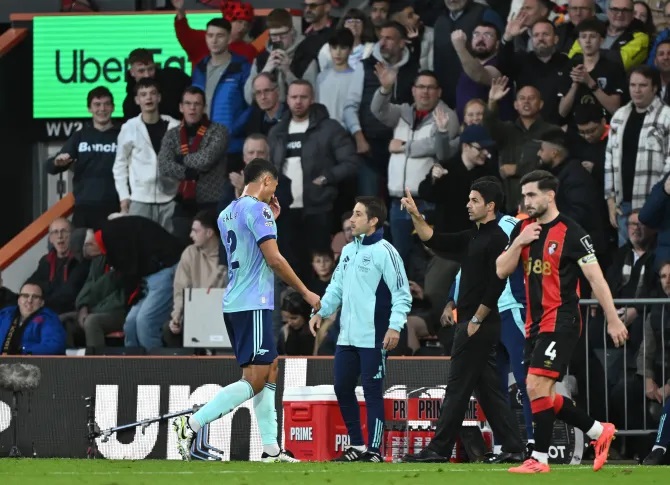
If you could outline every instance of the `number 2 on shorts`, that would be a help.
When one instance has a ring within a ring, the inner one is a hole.
[[[557,353],[554,347],[555,347],[556,342],[552,340],[546,349],[546,350],[544,355],[548,357],[553,361],[556,357]]]

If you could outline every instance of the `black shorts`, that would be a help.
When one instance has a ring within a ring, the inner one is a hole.
[[[551,378],[557,381],[561,380],[567,369],[579,338],[579,333],[571,331],[561,331],[563,332],[540,333],[534,337],[526,340],[525,361],[528,367],[528,374],[543,376]]]

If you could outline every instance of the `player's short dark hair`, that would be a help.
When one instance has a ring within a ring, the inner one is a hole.
[[[520,181],[520,185],[522,188],[525,184],[536,182],[538,185],[538,189],[544,192],[551,190],[557,193],[558,191],[559,181],[553,174],[545,170],[534,170],[523,176]]]
[[[588,19],[582,20],[575,28],[575,35],[579,36],[583,32],[594,32],[601,36],[602,39],[606,38],[607,32],[605,24],[596,18],[594,17]]]
[[[347,28],[339,28],[332,33],[328,40],[328,45],[332,48],[339,47],[344,48],[353,49],[354,41],[354,37],[352,32]]]
[[[91,108],[90,107],[92,103],[95,98],[103,98],[107,97],[110,98],[112,104],[114,104],[114,99],[113,95],[110,90],[106,87],[102,86],[98,86],[89,91],[87,97],[87,107]]]
[[[285,311],[291,314],[304,317],[306,321],[308,321],[311,313],[311,308],[308,303],[306,303],[300,294],[291,288],[291,291],[287,291],[283,296],[281,300],[281,311]]]
[[[435,80],[436,83],[439,89],[440,85],[440,84],[439,80],[434,71],[426,69],[423,70],[419,71],[414,80],[414,83],[416,83],[420,77],[429,77]]]
[[[154,62],[153,53],[147,49],[143,48],[137,48],[130,52],[128,58],[128,63],[131,65],[135,63],[150,64]]]
[[[265,174],[271,175],[274,179],[278,179],[279,174],[277,169],[270,161],[260,158],[255,158],[244,167],[244,183],[247,184],[257,181]]]
[[[391,28],[396,30],[400,35],[402,39],[407,39],[407,31],[405,27],[400,23],[396,21],[386,20],[379,28],[379,30]]]
[[[160,85],[156,79],[152,78],[142,78],[136,82],[133,91],[136,96],[140,89],[154,87],[160,95],[161,92]]]
[[[355,199],[355,203],[359,203],[365,206],[368,219],[369,220],[375,216],[378,220],[378,221],[374,228],[379,229],[385,222],[387,218],[387,209],[384,201],[380,198],[372,196],[360,196]]]
[[[220,28],[227,31],[230,35],[230,33],[232,29],[231,23],[226,19],[222,17],[212,18],[206,25],[206,28],[209,28],[210,26]]]
[[[185,94],[197,95],[201,96],[203,103],[206,103],[206,96],[204,91],[200,88],[196,86],[188,86],[184,91],[181,98],[180,102],[183,102]]]
[[[493,202],[495,206],[495,212],[500,211],[502,207],[503,195],[502,185],[496,181],[488,180],[483,180],[480,178],[475,181],[470,187],[471,191],[475,191],[481,194],[486,204]]]
[[[651,81],[652,86],[658,90],[660,90],[662,84],[660,72],[656,69],[648,65],[644,64],[635,67],[630,71],[628,79],[630,79],[633,74],[638,74],[642,76]]]
[[[201,210],[195,215],[194,220],[199,222],[204,228],[213,230],[218,238],[220,234],[217,221],[217,215],[216,211],[212,210]]]
[[[312,250],[311,253],[311,257],[312,261],[315,257],[328,257],[332,260],[335,261],[335,256],[333,251],[332,248],[328,247],[325,247],[321,248],[317,248]]]

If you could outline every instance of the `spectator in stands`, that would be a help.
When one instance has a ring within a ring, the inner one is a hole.
[[[436,333],[437,328],[429,328],[428,321],[431,321],[431,310],[432,304],[429,298],[420,284],[410,280],[409,282],[412,299],[412,308],[407,319],[407,345],[410,355],[416,354],[421,347],[421,340],[431,335],[431,329]]]
[[[517,14],[514,20],[520,23],[524,29],[518,35],[514,36],[514,48],[516,52],[531,52],[533,48],[531,33],[534,25],[538,22],[545,21],[549,21],[549,15],[552,9],[553,3],[551,0],[524,0],[520,10]]]
[[[71,249],[70,240],[73,225],[65,218],[57,218],[49,225],[49,242],[52,247],[47,254],[40,259],[36,270],[29,279],[40,284],[44,303],[49,309],[59,314],[64,314],[75,310],[75,300],[85,281],[89,270],[88,262],[81,262],[75,257]]]
[[[281,313],[284,324],[281,330],[278,345],[278,352],[281,355],[296,356],[308,356],[314,354],[315,338],[309,329],[308,323],[310,318],[311,308],[298,293],[291,289],[284,294],[281,303]]]
[[[45,305],[41,284],[30,280],[23,284],[19,292],[18,305],[7,307],[0,311],[0,341],[2,345],[0,349],[0,355],[34,355],[38,356],[61,355],[65,353],[65,331],[57,315]]]
[[[17,301],[18,295],[8,288],[4,287],[2,277],[0,272],[0,309],[7,307],[7,306],[16,305]]]
[[[229,47],[230,51],[246,58],[249,63],[253,62],[258,52],[254,46],[245,40],[254,19],[254,10],[252,4],[235,0],[221,0],[221,11],[225,19],[231,23],[231,35]],[[190,62],[195,66],[209,54],[208,50],[205,31],[192,29],[188,23],[184,6],[184,0],[172,0],[173,5],[177,11],[174,24],[175,32],[181,46],[187,54]]]
[[[260,72],[272,74],[278,87],[279,101],[283,103],[286,99],[286,91],[289,84],[297,79],[305,79],[314,85],[319,69],[317,60],[313,58],[302,57],[298,51],[298,46],[304,41],[305,37],[295,31],[291,14],[286,9],[278,8],[271,11],[266,20],[269,36],[266,49],[257,56],[251,67],[251,71],[244,88],[244,94],[246,101],[250,106],[253,102],[253,93],[252,82]]]
[[[465,127],[472,125],[482,124],[485,111],[487,104],[485,101],[479,98],[469,100],[465,106],[463,112],[463,121],[461,127],[461,133]]]
[[[508,80],[505,76],[493,80],[489,94],[488,103],[483,122],[499,148],[500,175],[502,176],[505,195],[506,213],[515,214],[518,209],[521,193],[519,182],[522,176],[537,168],[538,161],[537,154],[539,146],[537,140],[544,132],[556,130],[556,126],[543,120],[540,114],[543,104],[540,92],[532,86],[526,86],[517,91],[514,107],[518,115],[517,121],[500,121],[497,112],[497,104],[508,92]]]
[[[293,256],[292,267],[302,268],[302,274],[307,275],[308,260],[296,261],[314,249],[328,247],[330,243],[333,205],[338,195],[338,186],[356,175],[359,161],[353,141],[339,123],[329,118],[327,111],[322,105],[314,103],[314,93],[309,81],[298,80],[289,85],[288,100],[290,116],[286,116],[271,130],[268,140],[270,148],[270,159],[291,181],[292,204],[284,209],[282,216],[287,222],[287,237],[291,242]]]
[[[151,78],[142,78],[135,85],[135,102],[140,106],[141,114],[125,122],[119,135],[116,157],[113,167],[113,172],[117,191],[120,201],[120,213],[142,216],[154,220],[171,232],[173,231],[172,219],[175,205],[174,198],[177,192],[179,180],[160,177],[158,167],[158,158],[163,138],[168,130],[179,126],[180,122],[169,116],[160,114],[159,107],[161,99],[160,88],[156,80]]]
[[[102,254],[107,257],[107,263],[117,271],[122,279],[124,290],[129,297],[130,310],[124,323],[125,345],[130,348],[140,346],[146,349],[162,347],[162,327],[170,317],[173,300],[173,281],[176,267],[184,248],[177,238],[153,221],[139,216],[122,216],[109,221],[99,230],[95,232],[93,241],[87,248],[87,254],[93,258]]]
[[[522,19],[517,17],[508,23],[502,41],[503,45],[499,57],[499,64],[504,73],[514,82],[517,90],[525,86],[532,86],[538,89],[543,100],[543,106],[541,112],[542,118],[549,123],[563,124],[563,120],[559,113],[559,103],[560,99],[557,94],[564,83],[563,79],[570,75],[572,64],[569,58],[563,53],[557,51],[557,44],[559,40],[555,26],[548,20],[540,20],[531,26],[531,50],[527,52],[515,53],[513,41],[524,29]]]
[[[182,253],[174,275],[173,292],[173,303],[171,317],[163,328],[163,339],[167,347],[182,347],[184,316],[184,291],[190,288],[225,288],[228,280],[227,267],[220,264],[219,251],[220,234],[217,223],[217,214],[213,211],[201,211],[194,218],[190,235],[193,242]],[[192,322],[193,326],[200,322]]]
[[[619,229],[619,246],[623,245],[627,239],[626,226],[626,219],[633,209],[641,209],[653,186],[666,174],[670,172],[670,149],[667,142],[670,132],[670,107],[664,105],[658,96],[660,88],[660,74],[651,67],[644,65],[635,68],[631,71],[629,85],[631,101],[616,112],[612,118],[610,135],[607,147],[605,163],[605,195],[608,205],[611,226]]]
[[[242,163],[242,147],[245,136],[245,127],[250,114],[250,109],[244,98],[244,86],[249,76],[250,66],[244,57],[232,53],[228,50],[231,28],[231,23],[224,19],[218,18],[209,21],[207,25],[207,43],[210,55],[202,60],[193,70],[193,86],[200,88],[205,95],[204,100],[209,119],[213,122],[223,126],[227,129],[228,137],[226,150],[227,156],[227,166],[229,170],[241,167]]]
[[[385,24],[388,19],[388,15],[390,8],[391,0],[369,0],[369,18],[375,29],[375,34],[378,36],[381,26]]]
[[[117,148],[118,128],[114,126],[111,117],[114,110],[113,94],[105,87],[97,87],[89,91],[87,98],[88,109],[92,116],[92,123],[84,124],[83,128],[72,135],[55,157],[49,158],[46,162],[46,172],[52,174],[62,173],[70,168],[73,172],[73,193],[76,200],[72,220],[75,227],[98,227],[112,213],[118,210],[119,204],[112,174],[112,169]]]
[[[268,135],[271,128],[277,124],[286,113],[288,113],[288,108],[285,102],[280,101],[278,84],[274,76],[269,73],[263,72],[255,76],[252,82],[253,95],[255,102],[251,107],[251,113],[245,129],[247,135],[258,134]]]
[[[602,220],[594,215],[594,207],[598,207],[600,201],[596,197],[597,192],[596,183],[579,160],[570,156],[566,143],[564,131],[558,127],[554,129],[546,131],[539,136],[540,146],[538,153],[540,168],[548,171],[558,178],[561,189],[556,196],[556,204],[560,212],[577,222],[590,235],[597,254],[602,254],[606,249]]]
[[[625,88],[625,72],[620,63],[603,55],[600,49],[605,39],[606,31],[602,23],[595,19],[590,19],[581,22],[576,29],[578,37],[577,43],[580,47],[579,55],[573,58],[573,64],[577,64],[572,69],[569,77],[564,77],[563,83],[559,88],[559,114],[564,118],[570,117],[579,104],[599,104],[610,117],[621,105],[622,98]]]
[[[656,428],[657,424],[649,411],[645,411],[642,406],[661,408],[661,402],[670,400],[670,361],[667,357],[670,353],[670,339],[666,336],[670,335],[670,308],[668,304],[659,304],[652,307],[644,322],[644,343],[637,355],[637,364],[636,375],[627,377],[627,382],[621,381],[613,388],[611,396],[611,411],[614,423],[621,429],[625,427],[629,429]],[[662,298],[670,298],[670,261],[662,263],[659,272],[660,282],[658,286],[656,296]],[[642,395],[646,395],[647,401],[640,399]],[[661,381],[665,375],[667,382]],[[637,452],[647,452],[640,449]]]
[[[342,226],[342,231],[341,231],[334,235],[331,245],[331,248],[336,261],[338,260],[344,246],[353,241],[353,236],[351,222],[352,211],[347,211],[341,216]]]
[[[351,68],[349,60],[353,47],[354,37],[349,29],[344,28],[335,30],[329,39],[327,46],[330,52],[330,66],[319,74],[315,86],[317,103],[324,105],[328,111],[331,119],[338,121],[347,131],[358,130],[360,126],[360,121],[357,113],[353,110],[344,110],[348,100],[352,97],[360,97],[363,83],[364,73],[362,68]]]
[[[650,228],[657,231],[657,242],[655,264],[655,269],[660,269],[660,264],[664,261],[670,261],[670,174],[665,174],[663,179],[654,185],[643,206],[639,214],[639,219],[641,223]]]
[[[308,284],[309,289],[320,296],[324,295],[327,287],[331,280],[335,267],[335,257],[331,247],[325,247],[327,248],[316,249],[311,252],[311,264],[313,272],[313,276]]]
[[[666,105],[670,104],[670,39],[666,39],[658,44],[656,48],[653,60],[653,64],[659,72],[661,77],[661,89],[659,94],[661,98]]]
[[[606,35],[603,35],[601,48],[605,51],[604,56],[613,61],[623,64],[624,69],[628,72],[634,67],[643,63],[646,59],[649,52],[650,42],[649,36],[645,31],[644,25],[634,17],[633,0],[610,0],[607,12],[608,21],[606,25]],[[568,54],[570,58],[582,52],[584,47],[577,41],[573,45]]]
[[[472,98],[487,99],[492,79],[500,77],[501,73],[498,67],[499,34],[495,25],[488,23],[481,23],[474,28],[469,48],[467,44],[467,37],[463,31],[457,30],[451,33],[452,43],[461,63],[463,70],[458,80],[456,96],[456,111],[462,121],[464,107]],[[511,91],[501,100],[500,117],[504,120],[514,119],[514,112]]]
[[[303,20],[309,26],[304,30],[305,40],[301,42],[296,51],[295,56],[303,60],[307,63],[318,59],[318,55],[322,47],[328,40],[338,20],[330,17],[331,5],[329,0],[306,0],[303,4]]]
[[[85,336],[85,344],[87,348],[101,348],[106,345],[105,336],[111,333],[122,332],[127,310],[127,297],[121,275],[108,264],[106,255],[101,254],[92,258],[87,279],[77,297],[76,306],[78,312],[75,328],[68,328],[68,341],[75,342],[78,333],[83,332]],[[84,247],[84,256],[89,257],[89,249],[95,245],[94,230],[88,230]]]
[[[159,104],[159,112],[170,116],[179,120],[180,116],[179,104],[183,90],[191,84],[189,77],[180,69],[171,67],[165,67],[157,68],[151,51],[143,48],[133,50],[129,55],[128,60],[130,68],[126,75],[126,97],[123,103],[123,113],[126,120],[138,116],[141,112],[140,107],[135,100],[135,85],[141,78],[155,78],[161,88],[161,100]]]
[[[349,66],[353,69],[360,67],[360,63],[371,56],[374,48],[374,44],[376,40],[376,36],[373,25],[367,15],[361,10],[352,8],[347,11],[338,24],[337,30],[343,29],[347,29],[353,34],[353,42],[352,51],[349,57]],[[329,44],[325,44],[319,52],[318,61],[321,72],[332,66],[332,57]],[[382,2],[379,4],[388,6],[388,2]]]
[[[453,31],[462,30],[467,37],[471,37],[475,27],[483,22],[490,22],[497,26],[499,32],[503,30],[504,25],[502,20],[495,11],[473,0],[445,0],[447,11],[438,17],[434,25],[434,29],[438,34],[435,39],[434,48],[434,59],[433,63],[439,84],[442,88],[442,99],[448,106],[456,106],[456,88],[462,70],[462,66],[450,38]]]
[[[577,40],[578,35],[575,29],[581,21],[595,17],[596,13],[596,6],[594,0],[568,0],[568,21],[564,22],[555,29],[559,39],[557,46],[558,51],[566,54],[570,51]]]
[[[412,0],[394,0],[390,5],[388,16],[390,20],[398,22],[407,29],[409,43],[408,44],[413,58],[417,60],[421,70],[434,70],[434,31],[432,27],[424,26],[414,9]]]
[[[186,89],[180,107],[184,118],[180,126],[168,130],[163,140],[158,157],[158,169],[160,176],[180,181],[176,199],[173,221],[175,234],[184,241],[188,236],[193,218],[199,210],[214,209],[222,195],[226,172],[225,154],[228,144],[229,134],[224,126],[210,120],[205,114],[205,92],[194,86]]]
[[[393,244],[403,260],[407,264],[411,249],[413,225],[410,215],[401,209],[400,201],[407,188],[414,196],[418,196],[419,184],[431,170],[437,159],[435,137],[437,129],[435,112],[438,107],[447,117],[447,128],[450,140],[458,136],[459,126],[455,112],[440,100],[441,92],[438,80],[432,71],[420,71],[416,77],[412,92],[415,103],[393,104],[389,98],[397,79],[397,71],[378,64],[376,69],[381,86],[374,95],[371,106],[372,113],[380,121],[395,131],[389,145],[388,191],[392,199],[389,214],[389,219]],[[427,204],[419,199],[416,204],[422,212],[427,208]]]
[[[371,112],[371,103],[374,95],[380,85],[375,71],[376,65],[380,63],[397,71],[397,79],[390,96],[389,102],[399,104],[413,102],[412,86],[419,69],[418,63],[410,58],[410,52],[406,46],[407,36],[406,29],[396,22],[387,22],[379,28],[379,40],[375,45],[372,56],[362,62],[364,75],[360,98],[354,92],[345,107],[345,117],[357,114],[361,126],[351,128],[356,144],[357,152],[363,156],[358,178],[358,194],[376,196],[382,192],[383,182],[387,177],[387,170],[389,158],[389,143],[393,136],[392,130],[379,121]],[[349,110],[352,114],[348,115]]]
[[[643,24],[643,31],[649,35],[650,43],[656,35],[656,28],[654,24],[653,14],[649,5],[644,1],[639,0],[634,2],[634,18]]]

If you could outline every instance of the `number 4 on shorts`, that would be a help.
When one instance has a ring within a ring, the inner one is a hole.
[[[556,342],[552,340],[546,349],[546,350],[544,355],[548,357],[553,361],[556,357],[557,353],[554,347],[555,347]]]

